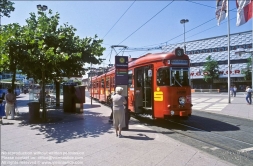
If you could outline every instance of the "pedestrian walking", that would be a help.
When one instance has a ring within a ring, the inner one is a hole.
[[[6,117],[5,108],[5,104],[1,98],[0,100],[0,124],[3,124],[3,121],[2,119],[5,115]]]
[[[11,89],[8,89],[8,92],[5,96],[6,103],[5,108],[6,114],[6,118],[7,120],[10,113],[11,115],[11,119],[14,119],[14,113],[16,98],[17,97],[13,94]]]
[[[112,96],[113,110],[113,122],[116,132],[116,136],[120,138],[122,137],[121,132],[123,127],[125,127],[125,111],[124,104],[126,104],[127,103],[125,97],[121,95],[123,88],[121,87],[116,87],[115,90],[116,94]]]
[[[237,87],[235,85],[233,88],[233,93],[234,97],[236,97]]]
[[[252,90],[248,85],[246,88],[247,95],[246,93],[246,100],[249,105],[252,104],[252,98],[251,100],[252,96]]]
[[[233,96],[233,86],[231,86],[230,89],[230,95]]]

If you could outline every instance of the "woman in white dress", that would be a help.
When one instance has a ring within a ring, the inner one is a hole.
[[[120,137],[118,138],[122,137],[121,132],[123,127],[125,127],[125,111],[124,104],[126,104],[127,103],[125,97],[121,95],[123,88],[121,87],[116,87],[115,91],[116,93],[116,94],[112,96],[113,110],[113,122],[116,132],[116,136]]]

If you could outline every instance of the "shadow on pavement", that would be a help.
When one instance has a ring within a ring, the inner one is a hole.
[[[149,130],[135,129],[129,129],[129,131],[134,132],[147,133],[160,133],[158,132],[153,130]],[[175,132],[165,132],[167,133],[162,132],[165,134],[171,134]],[[143,135],[141,134],[136,134],[139,135]]]
[[[97,137],[106,133],[111,129],[111,124],[108,124],[107,121],[108,117],[101,116],[101,114],[97,113],[91,112],[88,110],[84,110],[84,114],[75,114],[65,113],[61,110],[51,110],[47,111],[48,119],[53,119],[55,120],[47,123],[41,123],[33,124],[29,123],[29,114],[27,113],[23,113],[17,120],[21,121],[19,125],[20,127],[24,126],[28,126],[32,127],[32,130],[36,130],[39,132],[35,135],[44,135],[48,142],[49,141],[53,141],[56,143],[60,143],[65,142],[69,140],[78,138]]]
[[[151,138],[144,134],[136,134],[139,136],[123,136],[123,138],[125,138],[137,140],[144,140],[145,141],[154,140],[154,138]]]
[[[88,104],[84,104],[83,107],[84,105],[84,109],[93,108],[97,108],[102,106],[98,104],[92,104],[94,105]]]
[[[188,120],[184,120],[179,118],[171,118],[168,120],[155,120],[148,118],[138,116],[134,117],[140,121],[140,123],[145,123],[149,126],[156,126],[168,129],[175,130],[179,130],[184,131],[195,130],[193,131],[200,129],[202,130],[211,132],[212,131],[236,131],[241,129],[237,126],[229,124],[225,122],[220,121],[215,119],[212,119],[195,115],[192,115]]]

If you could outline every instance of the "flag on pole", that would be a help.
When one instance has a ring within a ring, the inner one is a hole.
[[[228,13],[228,1],[226,0],[216,0],[216,18],[218,21],[218,26],[219,26],[221,21],[222,21],[227,17]]]
[[[252,18],[252,4],[253,6],[252,0],[236,0],[237,12],[237,19],[236,26],[239,26],[245,23]]]

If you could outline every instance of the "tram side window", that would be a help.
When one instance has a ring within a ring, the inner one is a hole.
[[[132,70],[129,70],[128,73],[128,86],[131,87],[132,87],[132,82],[133,84],[132,80],[133,76]]]
[[[142,73],[143,75],[142,70],[137,70],[137,87],[142,87],[143,82],[143,78],[142,75]]]
[[[106,81],[106,88],[109,88],[109,78],[107,78]]]
[[[115,82],[115,78],[113,77],[111,77],[111,87],[114,91]]]
[[[157,85],[160,86],[169,86],[170,84],[170,75],[169,68],[160,68],[159,70],[158,68],[157,75]]]
[[[104,79],[102,79],[101,82],[101,87],[104,88]]]

